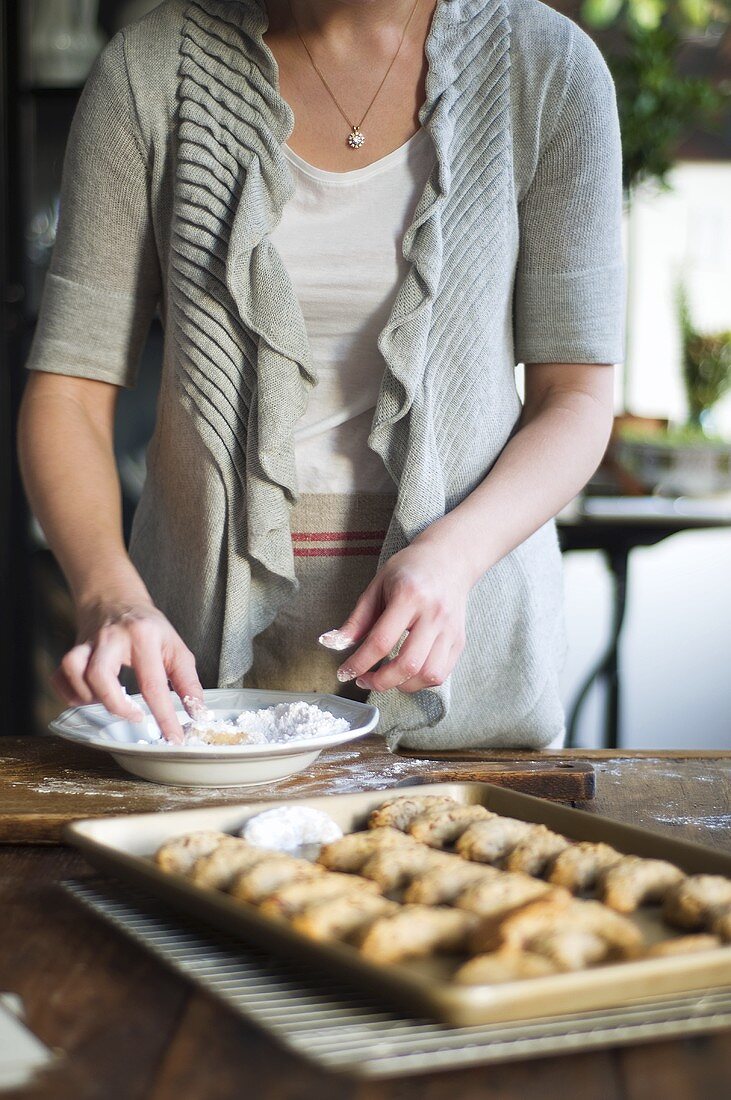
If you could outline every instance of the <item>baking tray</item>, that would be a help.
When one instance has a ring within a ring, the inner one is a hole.
[[[318,943],[294,931],[289,925],[267,919],[254,907],[223,894],[197,887],[185,878],[160,871],[149,857],[168,838],[204,828],[234,833],[253,815],[274,806],[298,804],[326,811],[347,833],[363,828],[369,812],[396,792],[399,796],[441,794],[469,804],[478,803],[499,814],[542,824],[575,840],[605,841],[624,853],[671,860],[688,873],[710,873],[731,876],[731,856],[512,791],[480,783],[448,783],[399,788],[397,792],[384,791],[254,803],[157,814],[118,816],[77,822],[64,829],[65,838],[84,853],[92,864],[146,890],[177,908],[256,945],[316,967],[326,967],[387,1002],[455,1026],[468,1026],[628,1005],[651,993],[655,996],[726,986],[731,982],[731,948],[722,947],[684,956],[640,960],[492,986],[460,986],[451,979],[461,959],[446,956],[382,966],[363,958],[354,947],[339,943]],[[674,934],[660,921],[657,911],[648,907],[635,917],[650,941]]]

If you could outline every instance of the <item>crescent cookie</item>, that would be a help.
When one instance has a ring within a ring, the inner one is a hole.
[[[357,939],[360,953],[375,962],[385,964],[396,962],[408,958],[423,957],[439,952],[457,952],[465,950],[467,937],[478,919],[475,915],[457,910],[445,908],[441,909],[417,905],[400,906],[398,912],[375,920]]]
[[[163,871],[187,875],[198,859],[211,853],[220,845],[225,844],[235,846],[238,839],[226,833],[214,831],[200,831],[173,838],[163,843],[155,853],[154,860]]]
[[[691,930],[705,928],[713,910],[724,905],[731,905],[731,880],[719,875],[698,874],[689,876],[671,887],[665,895],[663,907],[663,918],[670,924],[676,927]]]
[[[578,901],[566,893],[558,896],[552,895],[529,902],[505,913],[485,920],[476,928],[471,940],[471,949],[477,953],[496,950],[505,945],[518,949],[526,949],[530,941],[547,933],[572,930],[592,932],[602,937],[615,957],[624,958],[635,957],[642,948],[643,939],[639,930],[631,920],[595,901]]]
[[[494,917],[540,897],[550,897],[564,892],[559,889],[551,887],[546,883],[526,875],[508,872],[497,872],[496,877],[489,877],[470,886],[458,895],[455,902],[458,908],[468,910],[482,917]]]
[[[238,844],[220,844],[210,853],[199,858],[192,867],[189,877],[196,885],[226,891],[233,883],[236,877],[274,854],[271,850],[262,849],[249,844],[241,839]]]
[[[468,887],[504,874],[495,868],[469,862],[457,856],[444,855],[442,861],[432,868],[416,875],[404,894],[405,902],[427,905],[450,905]]]
[[[380,892],[377,883],[356,876],[334,872],[327,872],[311,879],[307,878],[287,883],[267,896],[260,905],[261,914],[278,918],[290,919],[308,907],[319,903],[332,900],[343,895],[363,892],[375,894]]]
[[[504,866],[507,871],[521,872],[535,876],[542,876],[550,862],[554,858],[561,852],[571,847],[571,842],[565,837],[550,830],[544,826],[537,825],[525,839],[517,843],[508,854],[504,861]]]
[[[455,847],[457,852],[467,859],[485,863],[494,863],[503,857],[520,842],[526,839],[536,827],[534,824],[506,817],[495,816],[487,820],[479,821],[469,826],[457,840]]]
[[[623,856],[609,845],[603,843],[577,842],[559,852],[551,864],[547,878],[549,882],[562,886],[574,893],[588,892],[594,888],[600,872],[618,862]]]
[[[457,805],[453,807],[435,807],[417,816],[408,827],[408,833],[416,840],[432,848],[443,849],[458,839],[470,825],[478,821],[488,819],[494,816],[481,805]]]
[[[721,939],[725,943],[731,943],[731,906],[722,906],[711,911],[710,918],[711,931]]]
[[[542,931],[527,941],[525,948],[528,952],[540,955],[551,961],[557,969],[563,972],[584,969],[608,961],[613,957],[612,944],[597,932],[586,929],[558,929]]]
[[[368,821],[368,827],[372,829],[386,826],[406,831],[414,818],[431,808],[438,806],[448,806],[459,805],[456,800],[446,796],[430,795],[422,796],[403,796],[390,799],[371,812]]]
[[[323,847],[318,855],[318,862],[326,868],[343,872],[357,873],[368,859],[378,851],[388,848],[407,845],[415,848],[416,842],[406,834],[394,828],[388,827],[379,827],[368,831],[352,833]]]
[[[440,868],[447,860],[459,859],[421,845],[407,846],[385,848],[376,852],[367,859],[358,872],[364,878],[372,880],[379,885],[384,892],[397,890],[403,888],[417,876],[421,876],[426,872]]]
[[[458,970],[454,977],[458,983],[470,985],[501,984],[554,974],[559,972],[558,968],[549,958],[528,952],[516,951],[507,947],[491,953],[479,955],[471,959]]]
[[[604,869],[598,877],[599,895],[604,904],[617,911],[625,913],[634,911],[642,904],[661,902],[670,888],[676,885],[686,877],[678,867],[664,860],[646,859],[635,856],[623,856],[619,861]]]
[[[294,916],[291,922],[292,928],[312,939],[323,941],[332,940],[346,940],[367,924],[380,917],[394,913],[400,908],[397,903],[379,896],[359,891],[343,895],[308,906]]]
[[[694,935],[683,936],[659,942],[651,946],[646,953],[646,957],[669,957],[708,950],[721,946],[721,942],[718,936],[707,934],[698,934]]]
[[[297,858],[280,853],[270,855],[269,859],[258,862],[252,867],[235,878],[229,892],[237,899],[257,905],[276,890],[289,883],[317,877],[324,874],[323,868],[306,860]]]

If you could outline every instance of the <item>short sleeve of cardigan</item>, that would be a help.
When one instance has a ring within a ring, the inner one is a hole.
[[[622,249],[622,155],[614,84],[604,59],[588,35],[574,27],[566,87],[546,139],[542,141],[534,177],[519,203],[519,248],[514,291],[514,333],[517,362],[620,363],[624,354],[625,276]]]
[[[119,33],[107,44],[91,71],[74,116],[64,158],[57,236],[44,286],[39,317],[26,366],[30,369],[101,380],[132,388],[136,381],[140,355],[160,294],[159,262],[151,224],[147,165],[126,70],[123,35]]]

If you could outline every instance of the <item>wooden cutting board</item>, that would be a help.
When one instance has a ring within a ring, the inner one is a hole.
[[[371,737],[324,752],[312,768],[286,779],[257,788],[213,788],[171,787],[149,783],[126,774],[107,755],[50,736],[0,738],[0,843],[60,844],[62,828],[72,820],[113,814],[157,812],[281,798],[395,788],[421,782],[486,781],[543,797],[564,801],[586,801],[594,796],[594,770],[587,762],[559,756],[545,759],[518,752],[513,759],[503,751],[497,760],[485,754],[458,760],[437,760],[425,755],[389,753],[381,738]]]

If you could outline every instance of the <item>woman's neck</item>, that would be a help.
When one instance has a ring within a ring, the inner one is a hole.
[[[361,49],[384,47],[386,51],[396,47],[414,6],[415,0],[264,0],[269,18],[269,32],[281,34],[296,33],[292,17],[293,12],[297,28],[304,37],[316,37],[325,47],[332,58],[338,53],[352,50],[356,45]],[[416,0],[417,8],[412,19],[417,20],[419,7],[423,5],[432,10],[436,0]]]

